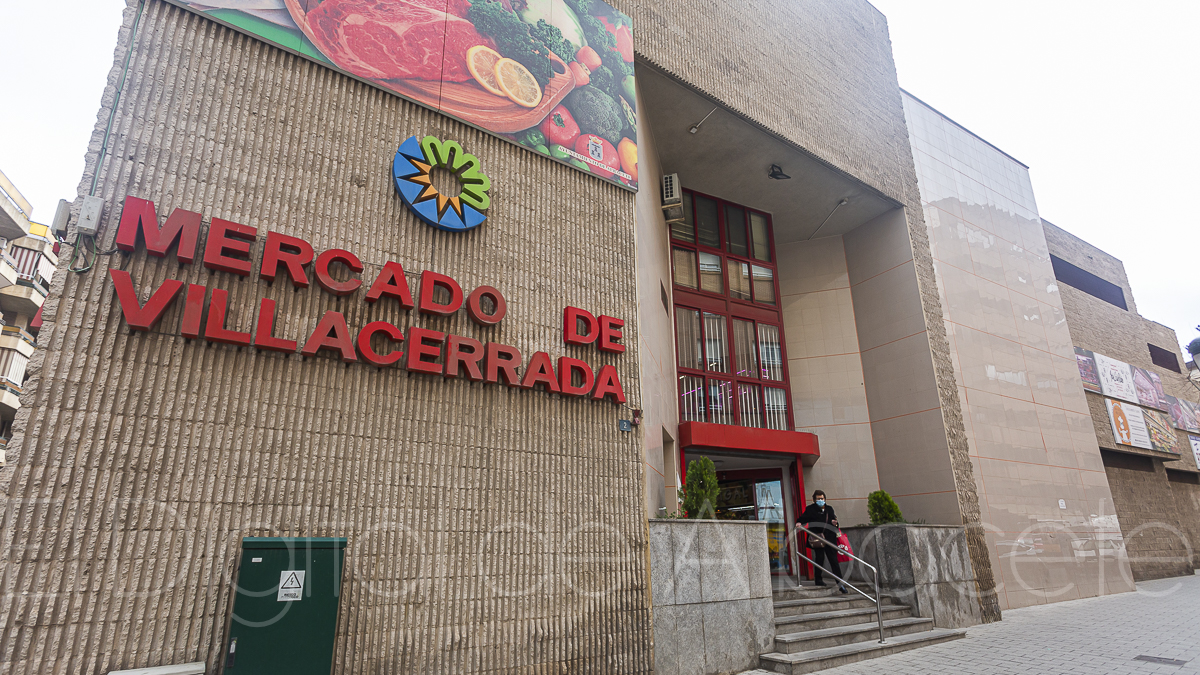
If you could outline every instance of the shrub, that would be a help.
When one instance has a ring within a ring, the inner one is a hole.
[[[718,480],[713,462],[707,456],[688,462],[687,474],[684,488],[679,491],[685,518],[694,519],[707,517],[712,519],[715,514],[715,507],[719,492]]]
[[[880,490],[871,493],[868,498],[868,512],[872,525],[880,525],[890,523],[904,522],[900,508],[886,491]]]

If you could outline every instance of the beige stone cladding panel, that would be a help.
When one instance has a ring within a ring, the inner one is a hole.
[[[698,0],[614,0],[610,3],[630,15],[634,24],[634,45],[637,53],[667,73],[861,181],[902,202],[914,204],[915,186],[907,135],[885,17],[865,0],[802,0],[794,2],[760,1],[721,3]]]
[[[652,665],[641,444],[638,435],[618,432],[616,406],[353,364],[186,341],[178,335],[181,300],[150,334],[131,334],[121,317],[107,270],[119,266],[131,272],[142,300],[167,277],[230,291],[229,327],[249,331],[260,296],[279,301],[279,336],[304,339],[326,309],[343,311],[354,329],[375,318],[430,328],[617,367],[632,407],[638,407],[637,353],[608,357],[561,344],[561,310],[567,304],[626,319],[626,342],[637,344],[633,195],[160,1],[148,1],[96,191],[106,204],[100,249],[111,249],[122,198],[128,194],[154,200],[161,217],[178,207],[308,239],[319,250],[344,246],[368,263],[366,278],[386,259],[403,263],[413,282],[421,269],[448,273],[469,289],[491,283],[507,295],[510,314],[498,328],[480,329],[460,316],[436,319],[362,302],[362,293],[338,300],[314,287],[301,291],[143,255],[103,255],[90,274],[56,275],[26,398],[2,476],[6,524],[0,640],[6,673],[102,673],[110,670],[201,660],[216,672],[230,610],[232,573],[242,535],[349,537],[334,672],[648,672]],[[476,233],[449,236],[419,223],[396,197],[388,174],[396,147],[408,135],[454,137],[481,159],[493,182],[490,220]],[[136,3],[131,0],[80,188],[89,191],[129,39]]]
[[[780,289],[795,428],[818,435],[821,455],[815,465],[805,469],[804,482],[807,493],[821,488],[837,511],[843,524],[868,523],[867,496],[879,488],[866,396],[845,253],[841,236],[780,245],[777,249]]]
[[[647,488],[646,501],[648,513],[657,516],[661,507],[667,509],[663,515],[678,511],[677,491],[680,485],[678,445],[678,382],[676,366],[673,313],[673,285],[668,232],[662,209],[660,184],[662,172],[653,130],[649,124],[649,115],[639,115],[638,124],[639,179],[643,188],[637,193],[637,264],[639,341],[638,345],[641,374],[643,417],[642,430],[646,454],[644,464]],[[639,96],[638,109],[646,110]]]

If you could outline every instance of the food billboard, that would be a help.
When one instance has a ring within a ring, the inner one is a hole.
[[[636,93],[631,19],[600,0],[170,0],[264,40],[306,56],[410,100],[506,138],[537,152],[636,190],[637,186]],[[398,139],[410,134],[397,129]]]

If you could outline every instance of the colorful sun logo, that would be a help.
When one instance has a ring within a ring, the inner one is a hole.
[[[454,141],[441,141],[432,136],[427,136],[420,141],[414,136],[406,140],[399,148],[394,159],[393,172],[396,189],[409,209],[423,221],[436,228],[449,231],[465,231],[480,226],[487,218],[481,211],[486,211],[491,203],[488,194],[491,180],[479,170],[479,161],[475,156],[465,153],[460,144]],[[455,175],[462,187],[459,196],[451,197],[444,196],[432,185],[430,173],[434,167],[446,168]]]

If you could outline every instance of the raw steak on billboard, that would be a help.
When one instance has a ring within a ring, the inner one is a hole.
[[[465,58],[468,48],[477,45],[491,45],[490,41],[479,34],[471,23],[464,18],[469,4],[466,0],[440,0],[326,0],[307,15],[318,47],[337,65],[348,72],[365,78],[438,80],[450,82],[464,82],[472,79]]]

